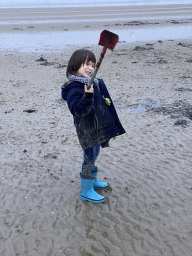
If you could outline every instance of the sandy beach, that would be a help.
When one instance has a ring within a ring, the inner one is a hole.
[[[131,43],[120,41],[113,52],[108,51],[97,76],[105,81],[121,121],[127,133],[110,142],[110,147],[101,150],[97,163],[99,170],[98,177],[110,183],[110,190],[98,192],[107,198],[106,203],[97,205],[80,200],[80,183],[79,174],[82,162],[82,150],[79,144],[71,115],[66,104],[61,98],[61,86],[66,80],[65,74],[68,61],[72,53],[81,46],[75,45],[66,46],[62,51],[40,51],[22,52],[14,48],[8,49],[1,45],[0,58],[0,168],[0,256],[59,256],[63,255],[86,256],[98,255],[139,256],[192,256],[192,222],[191,218],[192,208],[192,177],[191,173],[192,137],[192,38],[180,39],[174,40],[162,40],[138,41]],[[52,33],[53,28],[57,31],[76,31],[112,29],[115,23],[121,29],[176,26],[192,26],[191,10],[192,5],[156,6],[159,12],[161,7],[163,13],[160,18],[152,15],[151,7],[133,7],[129,17],[120,15],[128,8],[118,7],[118,14],[113,7],[106,7],[104,13],[101,7],[85,9],[97,19],[99,11],[104,14],[100,21],[78,22],[81,17],[76,17],[76,22],[45,22],[49,9],[1,9],[1,35],[27,32],[32,34],[46,31]],[[98,58],[102,48],[96,44],[84,47],[93,51]],[[60,10],[56,8],[53,19],[63,20],[65,16],[57,14]],[[111,12],[116,15],[116,21],[110,19]],[[175,18],[168,18],[165,8],[169,8],[170,16]],[[79,9],[75,9],[79,16],[83,15]],[[19,15],[23,11],[26,15]],[[19,20],[24,22],[19,24]]]

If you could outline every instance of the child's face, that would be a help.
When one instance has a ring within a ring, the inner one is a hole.
[[[77,76],[83,77],[87,77],[86,78],[91,76],[93,72],[95,67],[95,62],[94,64],[91,60],[90,62],[86,62],[83,64],[81,66],[77,72]]]

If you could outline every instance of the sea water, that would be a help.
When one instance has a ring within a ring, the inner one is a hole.
[[[64,32],[45,33],[29,34],[23,33],[25,34],[19,33],[18,34],[10,33],[0,34],[1,40],[0,45],[1,49],[7,49],[16,50],[24,52],[43,52],[62,51],[64,48],[72,46],[87,46],[99,44],[98,43],[100,36],[100,31],[62,31]],[[110,30],[110,31],[119,35],[120,42],[130,42],[143,41],[147,42],[153,40],[161,40],[170,39],[172,40],[177,39],[181,39],[192,38],[192,26],[179,26],[177,27],[166,27],[142,29],[116,30]]]
[[[11,8],[32,7],[76,7],[107,6],[117,6],[138,5],[156,5],[175,4],[191,4],[192,0],[97,0],[99,1],[93,0],[42,0],[30,0],[26,1],[22,0],[0,0],[0,8]]]

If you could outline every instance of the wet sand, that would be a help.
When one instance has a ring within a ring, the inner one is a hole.
[[[182,5],[179,4],[175,5],[162,5],[140,6],[131,6],[97,7],[71,8],[22,8],[18,9],[10,8],[0,9],[0,13],[1,17],[0,22],[1,33],[28,33],[66,31],[103,30],[103,28],[108,29],[119,29],[123,30],[128,29],[138,28],[162,27],[180,25],[191,25],[192,21],[191,11],[192,13],[192,4],[184,4]]]
[[[155,256],[162,255],[171,256],[191,255],[192,223],[191,219],[192,205],[191,164],[192,112],[191,98],[192,94],[191,82],[192,48],[191,38],[184,40],[151,41],[130,43],[120,41],[113,52],[108,51],[98,74],[105,82],[111,95],[122,123],[128,133],[110,142],[110,147],[102,150],[97,162],[99,179],[110,182],[111,190],[98,192],[107,197],[106,203],[97,205],[80,200],[80,183],[79,176],[82,160],[82,151],[77,138],[71,115],[65,102],[61,101],[60,88],[65,79],[66,66],[70,55],[79,47],[71,46],[61,52],[43,53],[36,52],[24,53],[13,50],[9,51],[3,50],[0,54],[0,121],[0,188],[1,208],[0,253],[7,256],[18,255],[42,256],[63,255],[116,255],[121,256],[134,255]],[[98,57],[100,52],[100,46],[88,46]]]

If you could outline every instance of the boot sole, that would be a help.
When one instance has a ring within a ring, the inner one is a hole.
[[[92,187],[96,190],[101,189],[109,189],[109,185],[108,185],[104,187],[94,187],[94,186]]]
[[[95,203],[104,203],[106,199],[105,198],[101,199],[94,199],[86,197],[82,195],[80,195],[80,199],[84,200],[85,201],[89,201]]]

